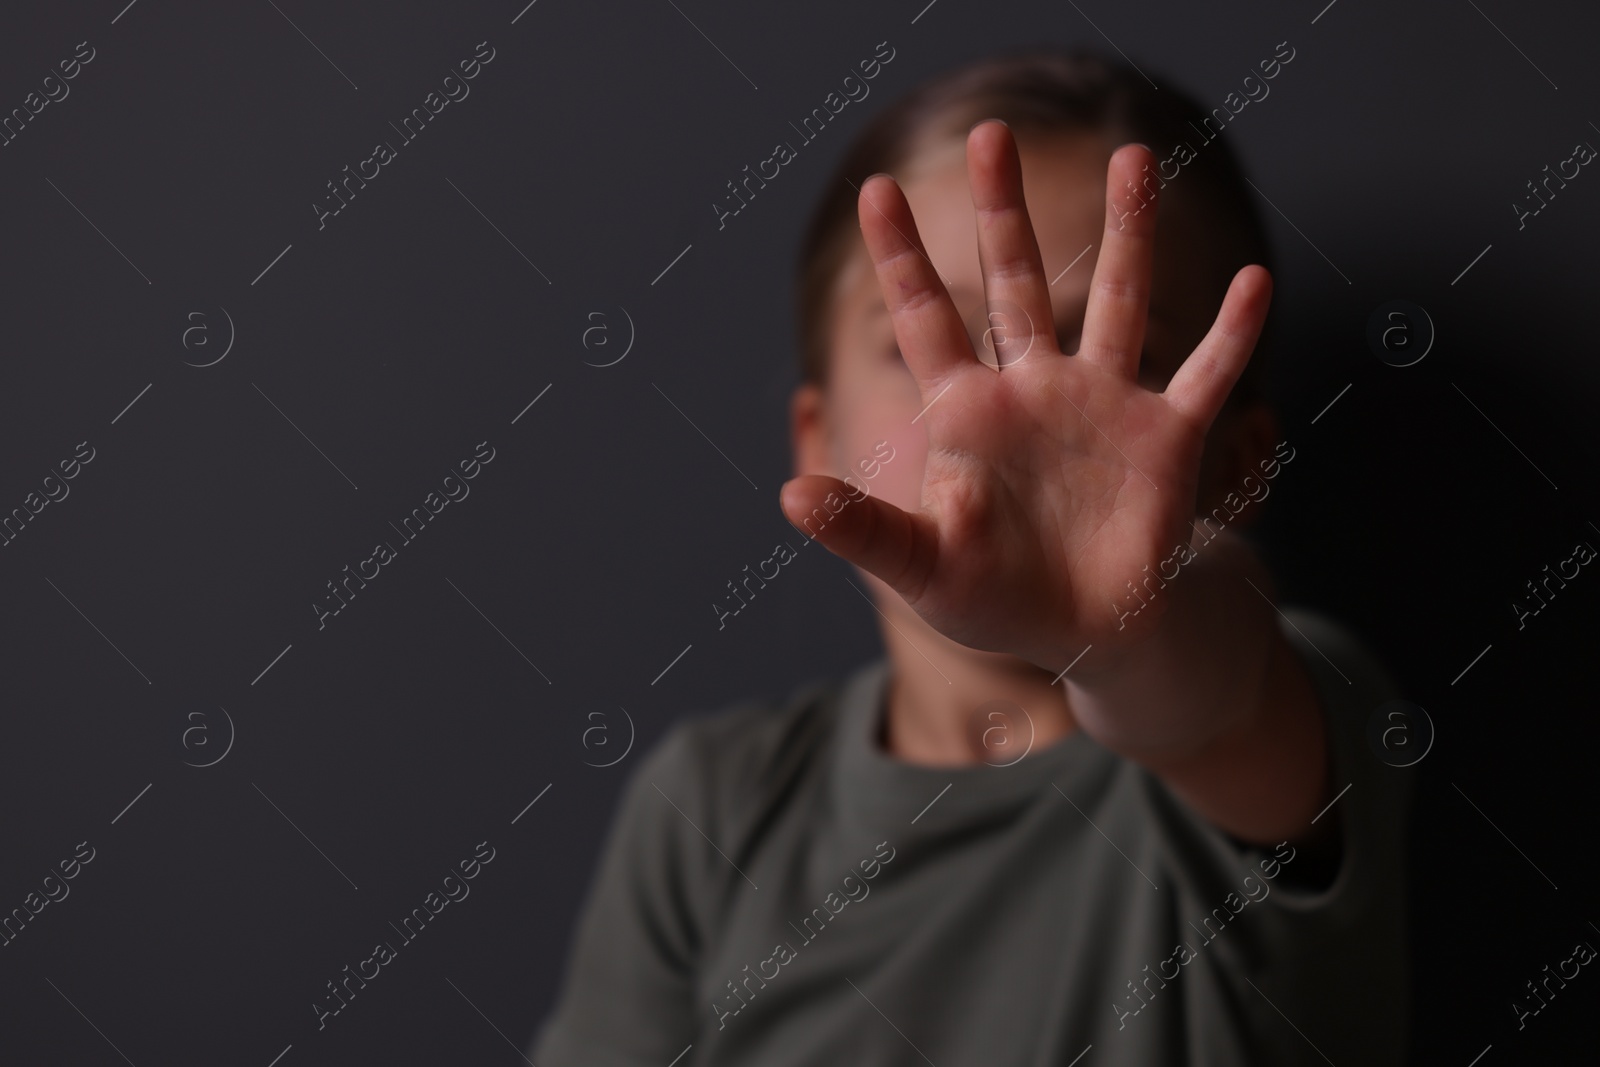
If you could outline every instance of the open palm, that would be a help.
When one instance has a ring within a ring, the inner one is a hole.
[[[1116,603],[1136,605],[1129,591],[1191,537],[1204,436],[1251,355],[1270,303],[1271,277],[1262,266],[1246,266],[1234,277],[1213,326],[1160,394],[1140,385],[1138,373],[1148,311],[1156,211],[1119,210],[1116,196],[1155,157],[1140,145],[1124,145],[1108,164],[1105,233],[1090,287],[1080,347],[1073,356],[1060,352],[1040,250],[1025,205],[1016,142],[1006,125],[986,121],[968,135],[967,160],[987,305],[1008,310],[1009,328],[995,339],[998,369],[979,359],[958,311],[927,256],[904,193],[887,174],[863,182],[858,207],[862,231],[904,360],[921,392],[928,443],[920,509],[911,513],[872,496],[855,501],[817,536],[831,551],[884,581],[936,630],[973,648],[1016,654],[1049,669],[1061,669],[1091,644],[1102,662],[1142,639],[1157,622],[1169,597],[1156,596],[1136,620],[1120,619]],[[847,492],[842,481],[810,474],[786,483],[781,504],[792,522],[800,522],[831,492]]]

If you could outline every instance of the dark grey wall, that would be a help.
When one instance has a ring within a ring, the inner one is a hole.
[[[775,502],[788,468],[785,401],[795,378],[789,266],[800,227],[848,134],[889,97],[964,59],[1026,42],[1106,42],[1215,105],[1285,39],[1297,57],[1227,131],[1270,204],[1288,341],[1276,358],[1285,429],[1301,455],[1262,535],[1291,599],[1323,607],[1370,637],[1438,727],[1415,825],[1419,1062],[1530,1062],[1587,1040],[1596,990],[1574,989],[1518,1033],[1509,1006],[1526,981],[1596,931],[1591,650],[1600,578],[1581,578],[1519,632],[1509,602],[1595,524],[1593,269],[1600,181],[1588,168],[1519,231],[1511,202],[1582,139],[1599,145],[1594,5],[1460,2],[938,3],[747,5],[715,0],[341,5],[113,0],[8,11],[0,46],[0,112],[21,106],[85,40],[94,57],[0,149],[6,355],[0,366],[0,514],[25,504],[63,460],[94,454],[0,553],[6,727],[0,758],[0,913],[22,905],[82,842],[94,857],[0,952],[5,1063],[514,1062],[553,998],[569,931],[620,784],[672,720],[837,672],[879,651],[874,618],[835,559],[815,555],[719,634],[709,602],[789,528]],[[882,40],[897,57],[839,120],[722,230],[710,205]],[[318,1032],[312,1003],[485,840],[495,859],[349,1009]],[[1438,341],[1417,366],[1385,366],[1364,342],[1373,309],[1401,297],[1428,309]],[[391,128],[485,40],[494,57],[410,144]],[[410,544],[391,529],[485,440],[495,456]],[[396,155],[338,215],[317,219],[327,186],[384,140]],[[384,540],[398,551],[347,607],[320,623],[312,605]]]

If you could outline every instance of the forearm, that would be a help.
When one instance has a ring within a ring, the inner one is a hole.
[[[1152,771],[1204,818],[1234,837],[1256,843],[1311,839],[1311,820],[1328,799],[1327,756],[1322,712],[1305,669],[1279,627],[1277,609],[1265,598],[1271,589],[1265,569],[1247,543],[1225,531],[1153,595],[1170,598],[1159,618],[1135,646],[1066,675],[1068,701],[1080,726],[1103,745]]]

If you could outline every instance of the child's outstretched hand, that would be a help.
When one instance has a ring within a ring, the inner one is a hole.
[[[1126,188],[1155,157],[1141,145],[1123,145],[1108,166],[1104,237],[1093,275],[1079,351],[1064,355],[1056,338],[1048,283],[1024,200],[1017,146],[1008,126],[985,121],[967,137],[967,159],[987,304],[1009,310],[1010,327],[997,343],[998,371],[978,358],[959,313],[924,250],[906,198],[893,178],[880,174],[863,183],[858,208],[862,231],[905,363],[920,386],[928,444],[920,510],[908,512],[876,497],[857,498],[839,479],[812,474],[793,479],[782,490],[781,505],[796,526],[832,491],[853,499],[816,537],[834,553],[883,580],[934,628],[969,647],[1018,655],[1054,672],[1064,669],[1092,644],[1085,668],[1112,669],[1156,628],[1174,593],[1157,594],[1135,618],[1120,619],[1115,604],[1137,605],[1129,591],[1192,536],[1203,439],[1254,349],[1270,303],[1271,277],[1262,266],[1246,266],[1234,277],[1213,326],[1161,393],[1138,383],[1152,272],[1155,205],[1141,211]]]

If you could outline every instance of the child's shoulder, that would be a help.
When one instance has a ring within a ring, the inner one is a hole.
[[[879,658],[850,670],[825,676],[813,676],[782,693],[736,700],[708,713],[691,714],[672,724],[650,752],[638,776],[651,777],[664,789],[667,778],[707,808],[726,811],[764,795],[780,793],[797,779],[817,773],[834,749],[842,697],[853,684],[885,666]]]
[[[708,712],[691,713],[670,726],[652,754],[688,768],[721,776],[742,771],[734,777],[759,776],[775,771],[781,764],[814,754],[826,745],[837,717],[841,692],[865,667],[828,676],[814,676],[782,692],[735,700]]]
[[[1395,697],[1399,690],[1398,684],[1383,659],[1358,631],[1335,616],[1313,606],[1284,604],[1279,611],[1281,631],[1305,664],[1317,689],[1327,703],[1336,709],[1357,708],[1369,710],[1378,703]]]

